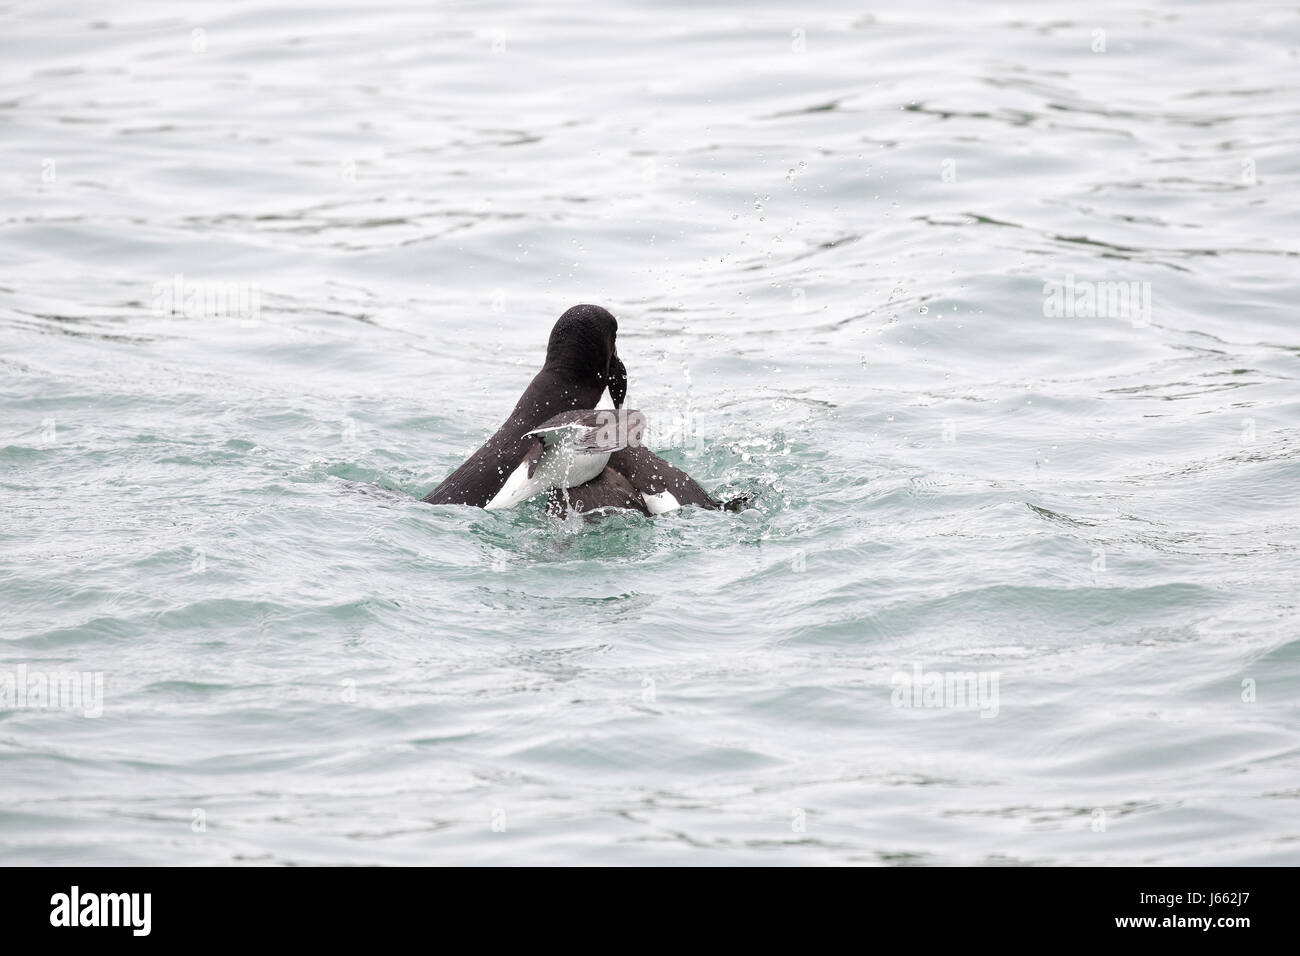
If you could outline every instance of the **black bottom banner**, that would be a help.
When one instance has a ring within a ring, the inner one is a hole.
[[[851,933],[861,941],[881,941],[915,932],[925,944],[1124,940],[1140,945],[1183,944],[1196,938],[1219,946],[1289,939],[1294,871],[1283,869],[904,869],[765,870],[749,869],[470,869],[268,868],[224,869],[8,868],[0,871],[4,886],[1,905],[8,944],[47,943],[75,934],[77,943],[109,942],[292,943],[374,942],[389,934],[427,931],[441,922],[454,931],[488,931],[494,944],[514,931],[519,939],[550,946],[569,934],[608,930],[606,945],[631,937],[679,943],[709,939],[732,945],[749,934],[773,945],[785,933],[807,945],[810,933]]]

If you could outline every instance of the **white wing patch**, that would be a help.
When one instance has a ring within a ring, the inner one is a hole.
[[[680,504],[674,495],[666,489],[663,493],[655,494],[642,493],[643,499],[651,515],[657,515],[679,509]]]
[[[511,474],[499,492],[484,506],[486,510],[510,508],[548,489],[535,477],[529,479],[527,462],[518,466]]]
[[[575,454],[561,442],[547,445],[530,478],[527,461],[520,464],[509,476],[499,492],[485,506],[486,511],[511,508],[531,498],[555,488],[576,487],[596,478],[604,469],[610,456],[608,452],[592,454]],[[576,426],[560,426],[544,432],[559,432],[571,428],[587,429]]]
[[[577,487],[597,477],[603,470],[609,459],[609,452],[577,454],[563,448],[564,440],[560,437],[569,434],[580,435],[595,429],[573,423],[528,432],[541,438],[546,447],[532,477],[528,476],[527,462],[519,465],[510,475],[501,489],[485,506],[486,511],[511,508],[531,498],[557,487]],[[615,407],[607,387],[597,406],[597,410],[615,411]],[[680,506],[669,492],[653,497],[659,499],[667,498],[672,503],[662,506],[663,511],[673,510]],[[644,422],[641,416],[641,422],[634,437],[639,441]],[[653,514],[655,505],[646,502]]]

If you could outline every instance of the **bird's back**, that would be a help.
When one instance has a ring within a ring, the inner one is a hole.
[[[558,413],[569,410],[594,408],[600,399],[604,386],[580,384],[548,368],[543,368],[534,378],[507,419],[489,440],[422,500],[432,504],[459,504],[483,507],[499,492],[512,472],[522,460],[532,440],[524,435]]]

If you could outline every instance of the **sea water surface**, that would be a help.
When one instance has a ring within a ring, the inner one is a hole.
[[[1210,864],[1300,863],[1300,228],[1300,14],[1294,4],[1149,2],[840,5],[693,3],[40,3],[0,4],[0,863],[17,864]],[[649,414],[658,450],[715,492],[756,494],[752,511],[559,521],[535,503],[504,513],[418,502],[498,425],[540,363],[551,322],[579,301],[616,313],[633,406]]]

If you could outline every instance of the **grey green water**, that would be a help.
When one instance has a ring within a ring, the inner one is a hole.
[[[1294,864],[1300,861],[1300,331],[1300,16],[1294,6],[1260,3],[899,4],[885,7],[671,3],[77,4],[59,1],[0,6],[0,863]],[[633,406],[647,411],[663,454],[712,488],[759,493],[754,511],[558,522],[534,504],[503,514],[417,503],[497,426],[539,364],[550,322],[577,301],[615,311]],[[978,699],[920,693],[946,674],[975,674]],[[53,675],[91,674],[77,707]]]

